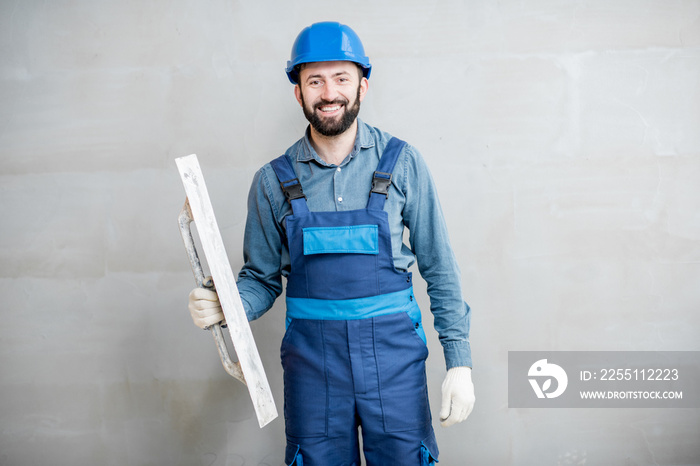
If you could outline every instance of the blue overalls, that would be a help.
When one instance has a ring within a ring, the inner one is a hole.
[[[359,466],[358,425],[362,431],[364,453],[368,466],[390,466],[431,465],[436,462],[438,451],[432,426],[426,381],[425,360],[428,355],[419,309],[413,295],[411,273],[394,269],[388,215],[383,209],[391,183],[391,173],[405,143],[393,137],[385,149],[374,174],[371,193],[366,209],[346,211],[311,212],[289,158],[282,156],[271,163],[292,209],[292,214],[286,217],[286,239],[291,261],[286,291],[287,329],[280,348],[284,375],[284,406],[287,440],[285,464],[301,466]]]

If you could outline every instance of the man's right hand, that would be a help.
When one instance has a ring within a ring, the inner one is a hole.
[[[195,324],[199,327],[203,329],[220,322],[225,323],[225,319],[218,296],[215,290],[208,288],[194,288],[189,295],[189,303],[188,307],[192,318]]]

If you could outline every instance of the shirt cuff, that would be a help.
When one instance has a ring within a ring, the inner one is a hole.
[[[449,342],[443,345],[444,357],[445,355],[446,369],[448,370],[454,367],[466,366],[471,368],[472,366],[471,350],[469,341],[459,341],[457,342]]]

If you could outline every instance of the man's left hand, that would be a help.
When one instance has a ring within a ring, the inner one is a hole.
[[[466,420],[473,408],[475,401],[474,387],[471,377],[471,367],[454,367],[449,369],[442,385],[442,405],[440,413],[441,426],[447,427]]]

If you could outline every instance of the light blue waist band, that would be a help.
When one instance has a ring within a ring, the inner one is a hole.
[[[342,300],[328,300],[308,298],[286,298],[287,311],[286,325],[288,326],[292,319],[331,320],[353,320],[369,318],[401,312],[406,312],[414,323],[416,331],[425,343],[426,339],[421,322],[421,311],[414,298],[412,286],[405,290],[376,296]]]
[[[286,298],[287,312],[287,317],[297,319],[332,320],[349,320],[369,318],[399,312],[406,311],[415,304],[412,287],[393,293],[361,298],[338,300],[331,300],[308,298]]]

